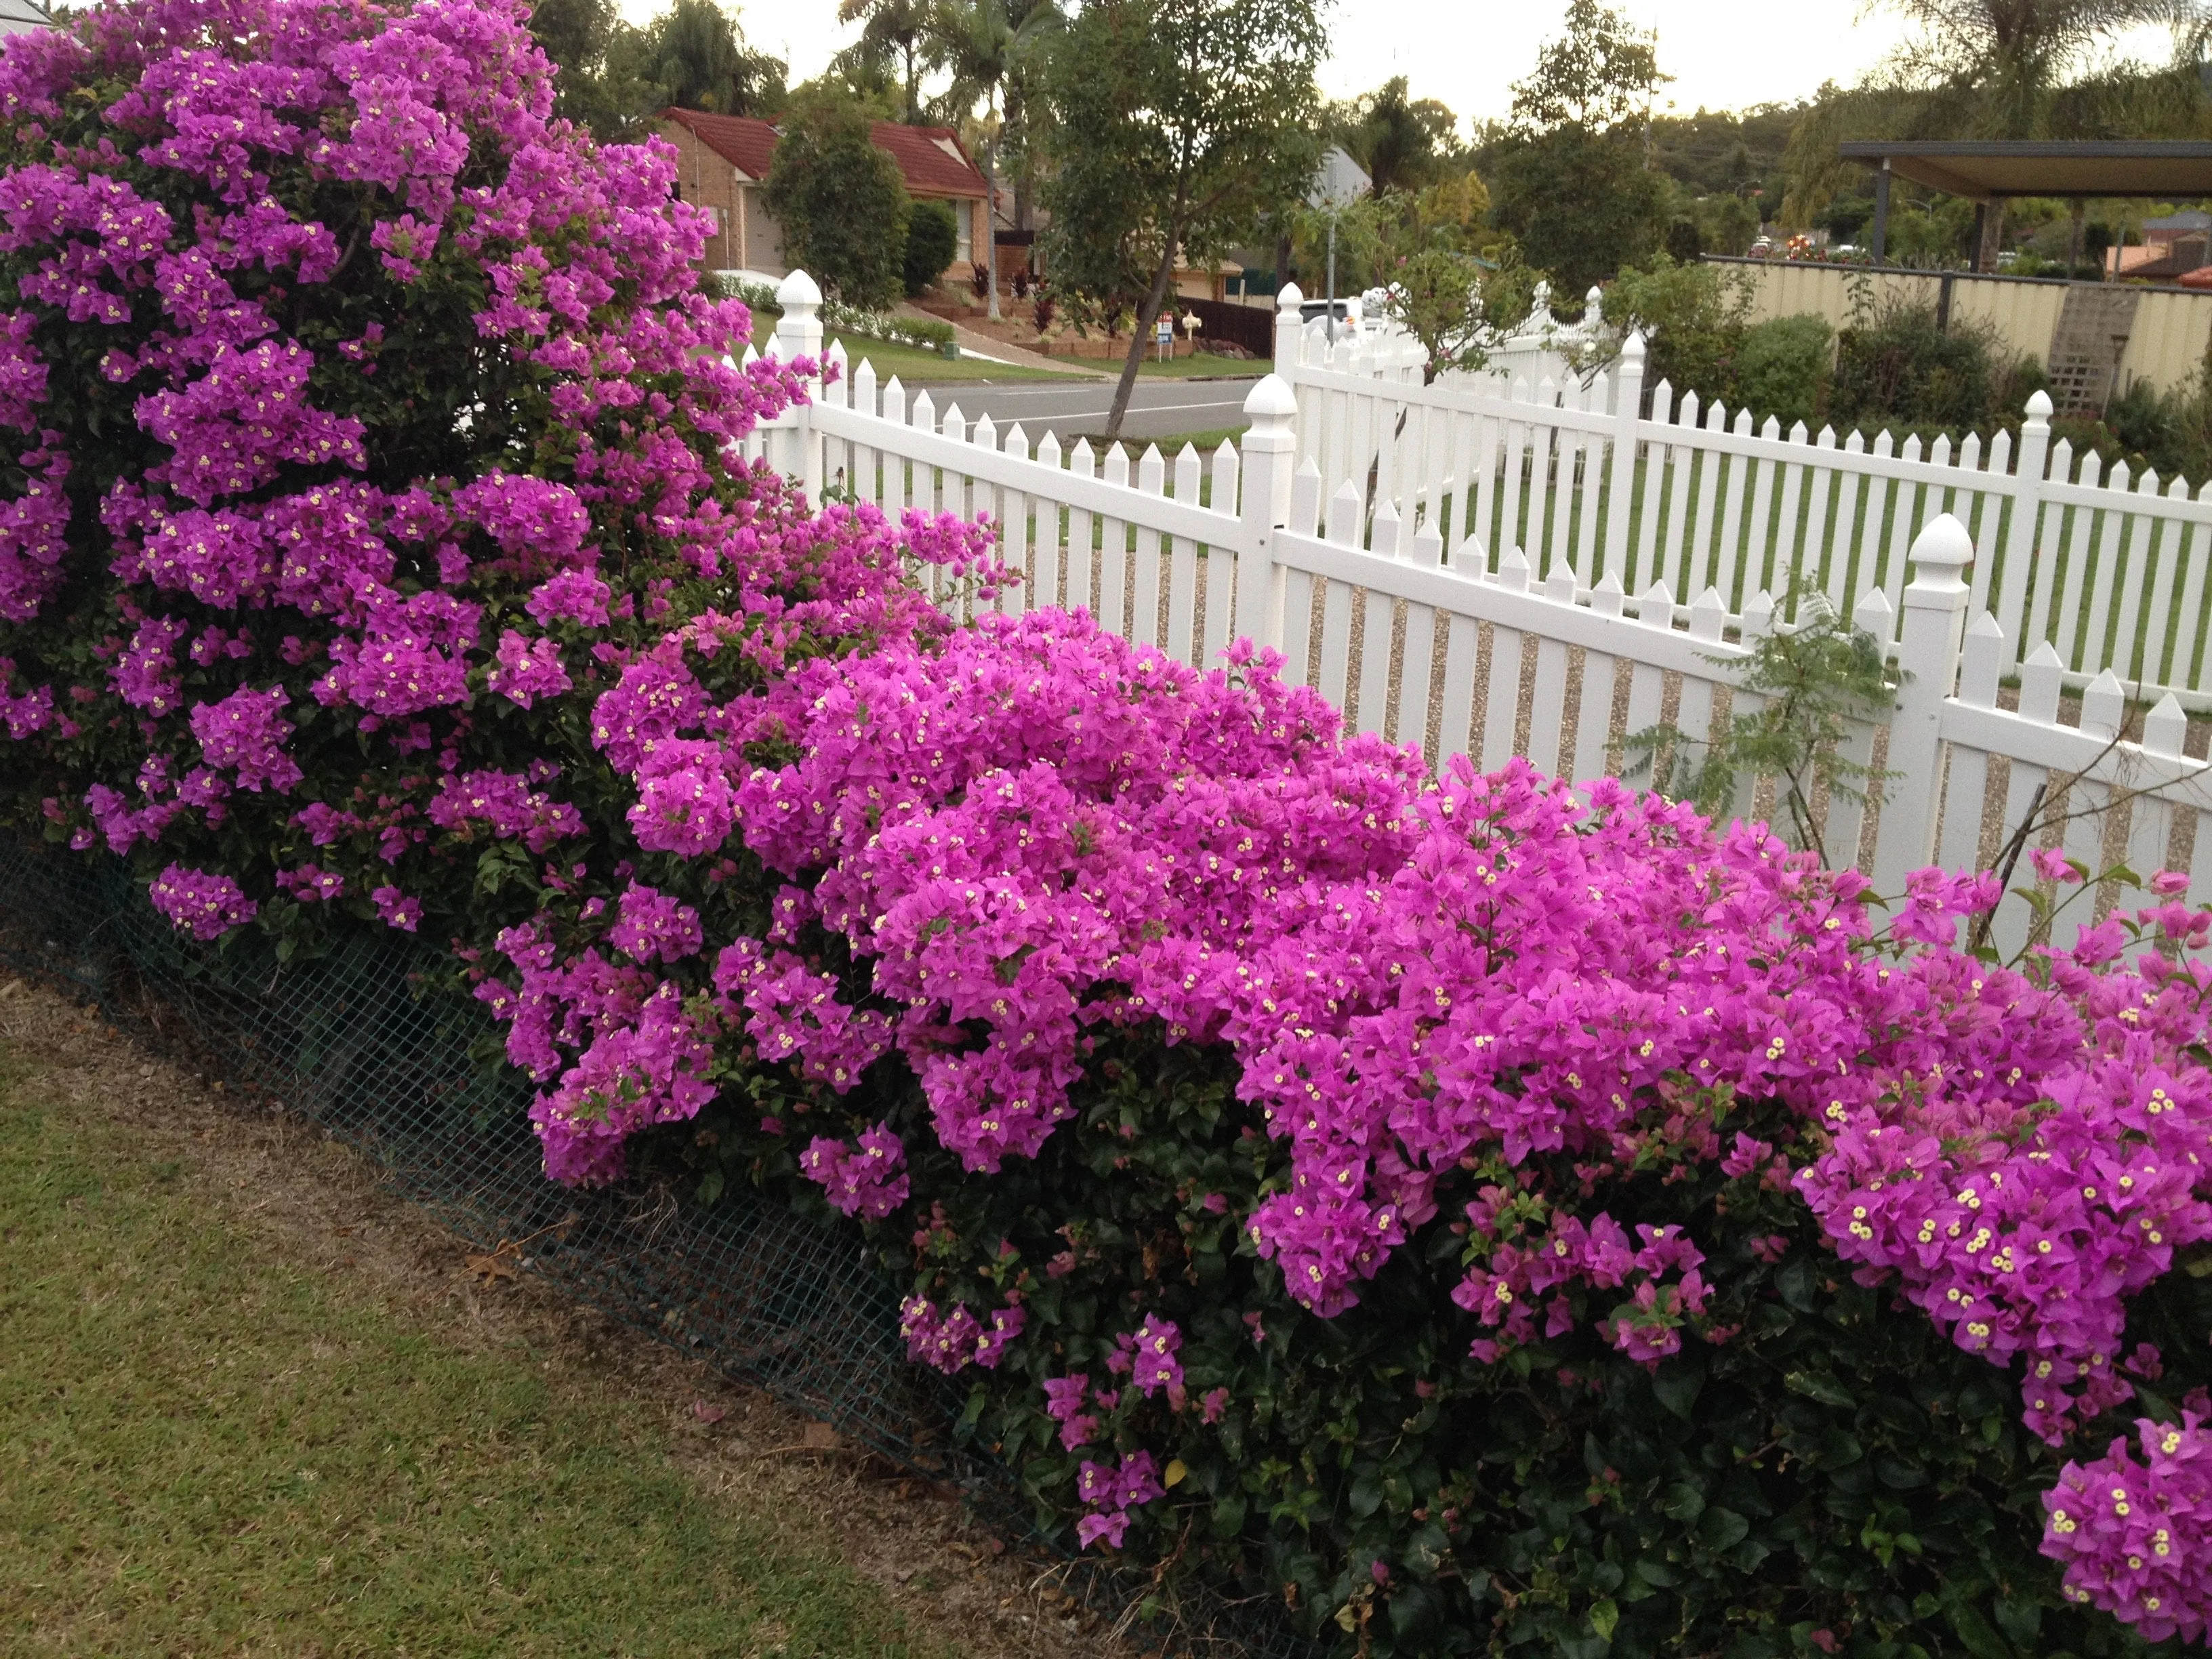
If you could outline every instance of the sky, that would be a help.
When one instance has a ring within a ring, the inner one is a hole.
[[[1810,96],[1826,79],[1848,84],[1880,62],[1904,37],[1895,18],[1880,13],[1860,21],[1861,0],[1616,0],[1640,26],[1658,30],[1660,68],[1675,78],[1661,94],[1680,113],[1795,100]],[[1323,92],[1333,98],[1350,97],[1403,73],[1414,96],[1437,99],[1466,120],[1505,114],[1511,82],[1528,73],[1541,40],[1559,31],[1565,0],[1507,4],[1475,0],[1337,0],[1331,18],[1333,48],[1320,76]],[[787,58],[794,83],[818,74],[830,56],[859,32],[836,21],[836,0],[739,0],[739,22],[751,45]],[[666,0],[622,0],[624,15],[640,23],[664,7]],[[2126,43],[2161,57],[2156,37]]]

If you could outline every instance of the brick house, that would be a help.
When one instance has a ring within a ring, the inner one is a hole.
[[[685,202],[713,210],[718,222],[705,250],[704,264],[712,270],[746,270],[775,278],[787,273],[781,230],[762,204],[761,193],[778,134],[774,123],[758,118],[726,116],[672,107],[662,110],[659,131],[679,150],[678,194]],[[957,239],[953,263],[945,274],[947,281],[966,281],[986,242],[984,214],[988,192],[984,179],[951,129],[873,122],[872,140],[898,165],[909,197],[946,203],[953,212]]]

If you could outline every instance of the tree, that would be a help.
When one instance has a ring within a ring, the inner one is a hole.
[[[1510,236],[1486,223],[1489,198],[1479,178],[1470,173],[1420,191],[1369,194],[1335,211],[1301,204],[1285,214],[1303,271],[1317,269],[1333,228],[1342,289],[1382,290],[1383,313],[1419,340],[1425,349],[1425,384],[1447,368],[1475,369],[1487,360],[1489,346],[1526,318],[1535,280]]]
[[[1432,182],[1458,160],[1455,116],[1437,100],[1409,100],[1407,78],[1399,76],[1342,109],[1337,122],[1339,141],[1370,176],[1377,194],[1397,189],[1416,189]]]
[[[1826,85],[1791,134],[1784,221],[1794,225],[1813,222],[1856,169],[1841,160],[1836,147],[1842,137],[2051,139],[2200,136],[2206,94],[2198,66],[2212,19],[2203,0],[1880,0],[1915,26],[1915,34],[1891,58],[1854,88]],[[2158,67],[2114,63],[2106,54],[2116,36],[2147,25],[2171,29],[2177,47],[2171,65]],[[1986,235],[1992,245],[2001,228],[1992,214]]]
[[[785,118],[763,191],[763,204],[781,226],[787,259],[812,274],[828,293],[850,305],[872,309],[886,308],[901,298],[910,203],[896,163],[872,143],[868,118],[857,106],[842,99],[820,95],[793,106]]]
[[[922,54],[932,21],[933,0],[840,0],[837,15],[840,23],[863,22],[861,39],[851,51],[861,58],[887,59],[895,52],[903,66],[904,111],[901,118],[908,125],[921,123],[920,75]]]
[[[1113,309],[1127,304],[1137,323],[1107,423],[1109,440],[1119,434],[1152,322],[1170,299],[1178,264],[1210,258],[1250,234],[1265,209],[1303,195],[1319,158],[1310,122],[1318,101],[1313,76],[1324,43],[1316,0],[1089,0],[1072,23],[1049,81],[1058,117],[1050,147],[1051,255],[1056,282]]]
[[[663,102],[729,115],[753,114],[775,108],[782,99],[785,66],[780,60],[747,48],[733,15],[711,0],[674,0],[671,7],[643,28],[649,77],[665,91]]]
[[[601,142],[632,142],[640,137],[651,114],[668,101],[665,89],[650,76],[650,48],[642,32],[621,20],[612,0],[544,0],[533,10],[528,26],[542,50],[556,66],[555,114],[589,130]]]
[[[1734,358],[1747,326],[1751,295],[1749,281],[1735,268],[1695,262],[1678,262],[1665,252],[1656,252],[1644,265],[1625,267],[1603,295],[1602,319],[1622,337],[1632,329],[1643,331],[1647,343],[1646,376],[1652,383],[1668,383],[1677,401],[1693,391],[1706,403],[1733,390]]]
[[[1652,91],[1667,78],[1659,72],[1652,40],[1633,28],[1625,14],[1594,0],[1570,0],[1564,33],[1540,48],[1536,67],[1530,77],[1514,85],[1513,119],[1524,129],[1542,132],[1571,125],[1592,131],[1612,131],[1648,114]]]
[[[1018,90],[1025,71],[1057,36],[1065,21],[1051,0],[942,0],[933,14],[928,46],[933,64],[951,72],[951,83],[940,102],[947,114],[972,118],[987,185],[986,236],[981,252],[988,273],[988,315],[996,319],[1000,313],[995,234],[1000,149],[1008,134],[1018,100],[1025,113],[1029,104]]]
[[[622,21],[612,0],[545,0],[533,9],[528,27],[542,48],[558,67],[555,113],[586,127],[603,141],[633,142],[641,137],[657,111],[671,104],[732,114],[762,113],[781,104],[785,67],[780,60],[747,48],[733,16],[710,0],[679,0],[641,28]]]
[[[1555,292],[1568,304],[1626,264],[1638,262],[1656,248],[1666,227],[1664,177],[1644,168],[1633,146],[1607,135],[1571,125],[1507,145],[1494,165],[1492,179],[1497,224],[1513,234],[1529,264],[1551,274]]]
[[[902,265],[904,291],[908,297],[919,296],[939,278],[952,262],[957,246],[957,228],[951,210],[941,201],[927,200],[913,202],[908,224]]]
[[[1650,40],[1633,29],[1624,15],[1592,0],[1571,0],[1565,34],[1540,48],[1534,73],[1515,87],[1512,125],[1495,149],[1491,180],[1496,223],[1515,235],[1530,264],[1550,271],[1566,300],[1656,249],[1667,224],[1668,185],[1664,176],[1645,167],[1642,129],[1653,91],[1662,80]]]

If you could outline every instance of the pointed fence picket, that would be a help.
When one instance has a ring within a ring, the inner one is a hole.
[[[1603,373],[1526,379],[1449,374],[1428,386],[1401,369],[1404,340],[1388,331],[1331,349],[1295,319],[1301,296],[1287,287],[1280,296],[1275,368],[1298,399],[1298,456],[1316,463],[1325,500],[1351,483],[1369,525],[1386,501],[1407,526],[1437,522],[1449,564],[1498,572],[1508,548],[1521,548],[1538,583],[1565,561],[1585,596],[1608,573],[1630,593],[1665,580],[1678,594],[1719,591],[1734,630],[1755,593],[1775,594],[1785,621],[1814,592],[1847,619],[1867,594],[1880,591],[1895,612],[1910,576],[1909,547],[1918,528],[1947,513],[1965,525],[1978,552],[1968,582],[1972,605],[1995,613],[2014,653],[2002,676],[2012,680],[2037,644],[2048,639],[2061,656],[2063,687],[2080,691],[2107,667],[2140,699],[2173,691],[2186,709],[2212,710],[2211,483],[2196,491],[2051,441],[2049,398],[2032,396],[2019,428],[1936,440],[1790,427],[1659,384],[1645,391],[1641,341],[1632,335]]]
[[[2055,442],[2033,414],[2019,437],[1926,445],[1765,422],[1658,385],[1644,413],[1633,343],[1608,382],[1435,398],[1402,353],[1311,341],[1322,368],[1257,384],[1244,440],[1212,453],[1038,441],[888,380],[816,331],[810,352],[830,368],[826,386],[749,439],[750,449],[816,488],[834,487],[895,517],[908,507],[990,515],[1017,582],[991,600],[933,570],[917,575],[955,618],[1052,605],[1091,609],[1104,626],[1203,668],[1239,635],[1281,651],[1287,679],[1318,689],[1358,729],[1418,747],[1432,766],[1463,753],[1491,769],[1517,753],[1544,771],[1584,780],[1649,767],[1656,750],[1693,763],[1718,721],[1754,710],[1738,671],[1765,634],[1798,625],[1806,592],[1825,594],[1896,662],[1895,711],[1846,727],[1843,757],[1889,774],[1878,815],[1851,789],[1829,789],[1818,830],[1829,863],[1862,866],[1891,895],[1914,867],[1982,863],[2026,825],[2094,870],[2114,845],[2128,869],[2075,908],[2148,902],[2141,882],[2170,861],[2189,871],[2191,902],[2212,902],[2212,768],[2185,754],[2188,707],[2204,707],[2212,664],[2203,644],[2212,499]],[[1992,938],[2008,954],[2027,943],[2033,915],[2008,898]],[[1778,781],[1739,779],[1738,814],[1771,799]],[[807,340],[803,303],[787,306],[777,346]],[[2061,719],[2068,690],[2080,692],[2077,724]]]

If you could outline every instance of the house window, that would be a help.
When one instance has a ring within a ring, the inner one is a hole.
[[[952,203],[957,229],[956,258],[962,264],[972,263],[975,258],[972,231],[974,204],[966,202]]]

